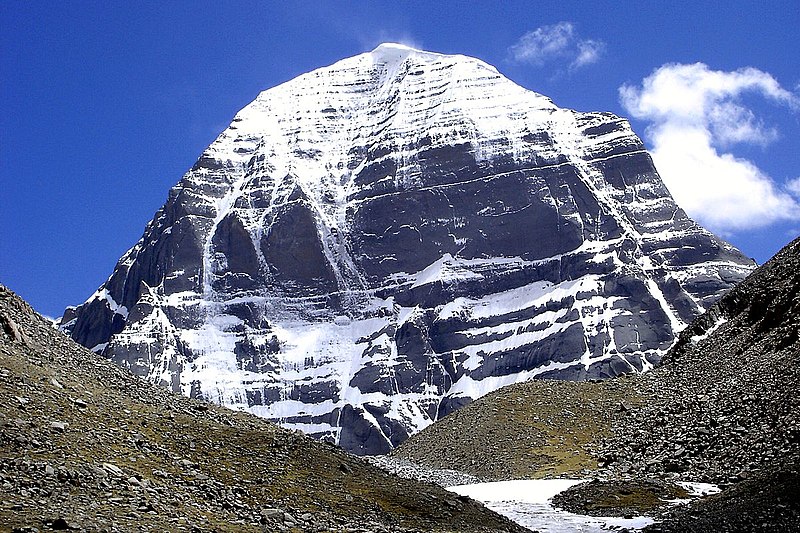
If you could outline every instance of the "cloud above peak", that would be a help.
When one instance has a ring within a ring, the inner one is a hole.
[[[760,103],[800,111],[800,98],[782,87],[770,74],[754,68],[745,68],[734,71],[716,71],[701,63],[689,64],[667,64],[653,71],[639,86],[623,85],[619,90],[621,105],[634,117],[648,122],[646,136],[652,146],[651,153],[657,169],[676,200],[691,216],[714,231],[726,235],[743,230],[766,226],[779,221],[800,220],[800,206],[796,187],[779,184],[753,162],[735,155],[736,145],[766,146],[778,138],[779,132],[762,121],[752,107],[745,104],[742,97],[757,96]]]
[[[578,35],[574,25],[570,22],[560,22],[556,24],[542,26],[526,33],[513,45],[509,49],[510,56],[513,61],[519,63],[526,63],[537,66],[542,66],[547,62],[556,60],[567,61],[570,69],[576,69],[597,62],[605,51],[605,45],[602,41],[589,39],[581,39]]]

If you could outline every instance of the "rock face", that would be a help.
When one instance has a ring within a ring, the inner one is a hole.
[[[84,304],[67,312],[60,326],[76,340],[145,378],[183,393],[249,411],[337,443],[355,453],[382,453],[447,413],[502,385],[537,377],[574,380],[609,377],[650,368],[673,343],[677,332],[753,269],[752,261],[687,218],[669,195],[642,144],[625,120],[607,113],[582,113],[558,108],[548,98],[519,87],[478,59],[424,52],[387,44],[265,91],[241,112],[173,189],[138,243],[121,258],[110,278]]]

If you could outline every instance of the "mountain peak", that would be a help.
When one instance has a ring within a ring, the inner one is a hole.
[[[388,69],[389,76],[385,80],[390,80],[397,72],[399,66],[409,59],[415,60],[415,63],[427,63],[440,61],[456,57],[434,52],[427,51],[409,46],[404,44],[387,42],[379,45],[367,54],[375,65],[382,65]],[[474,58],[468,58],[476,61]]]
[[[395,52],[423,52],[423,50],[419,49],[400,43],[389,42],[385,42],[378,45],[371,53],[375,54],[379,54]]]
[[[396,66],[409,58],[415,58],[423,62],[432,62],[445,61],[450,63],[469,64],[480,69],[487,69],[499,75],[499,73],[495,67],[477,58],[458,54],[455,55],[429,51],[399,43],[386,42],[379,45],[374,49],[368,53],[374,63],[392,65]]]
[[[581,113],[556,107],[548,98],[518,86],[478,59],[425,52],[390,42],[369,52],[319,69],[261,93],[212,144],[172,191],[138,243],[122,258],[108,281],[63,325],[75,339],[150,380],[188,394],[278,420],[359,453],[383,452],[443,415],[503,385],[536,377],[575,379],[606,377],[650,368],[673,342],[678,331],[753,267],[739,252],[693,223],[673,201],[628,122],[608,113]]]

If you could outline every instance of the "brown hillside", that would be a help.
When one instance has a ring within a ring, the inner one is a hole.
[[[93,531],[503,531],[525,531],[470,500],[462,499],[432,484],[423,484],[391,476],[340,450],[277,427],[256,417],[180,397],[148,384],[82,348],[57,331],[14,294],[0,286],[0,530],[31,531],[51,528]]]

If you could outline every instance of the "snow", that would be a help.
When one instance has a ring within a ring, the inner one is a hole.
[[[555,287],[551,282],[540,281],[509,290],[496,293],[477,298],[458,297],[438,309],[438,319],[443,320],[456,316],[460,316],[465,313],[470,317],[477,319],[506,314],[540,305],[544,302],[556,300],[550,291]]]
[[[108,344],[108,342],[104,342],[106,343],[100,343],[90,348],[90,351],[100,354],[105,349]]]
[[[87,301],[87,303],[96,300],[104,301],[113,314],[118,314],[126,318],[128,317],[128,308],[117,303],[107,289],[101,286]]]
[[[691,342],[695,344],[700,342],[708,337],[728,321],[727,317],[719,317],[711,327],[703,334],[697,335],[691,337]]]
[[[689,497],[702,497],[720,493],[721,491],[720,487],[714,484],[709,483],[693,482],[682,481],[677,483],[689,492]]]
[[[646,517],[636,517],[629,519],[614,517],[594,517],[576,514],[557,509],[549,501],[557,494],[586,480],[564,479],[539,480],[516,480],[462,485],[447,488],[452,492],[470,497],[483,503],[489,508],[530,529],[544,533],[573,533],[577,532],[594,533],[606,532],[612,529],[626,528],[630,530],[638,530],[654,523],[653,519]]]
[[[565,363],[551,361],[543,365],[534,369],[501,376],[489,376],[481,380],[477,380],[468,375],[461,376],[451,387],[448,392],[449,396],[477,399],[493,391],[505,386],[517,383],[528,381],[543,373],[556,370],[562,370],[576,365],[575,361]]]
[[[708,483],[692,482],[682,481],[684,482],[678,482],[677,484],[688,491],[688,498],[682,498],[669,500],[669,503],[674,505],[690,503],[694,499],[720,493],[721,489],[716,485]]]
[[[412,287],[417,287],[429,284],[435,282],[448,282],[473,279],[480,279],[484,277],[466,268],[467,262],[454,259],[449,253],[445,253],[442,258],[427,267],[416,275]]]
[[[681,321],[677,314],[671,307],[662,291],[654,279],[647,277],[645,282],[652,296],[658,301],[664,312],[670,322],[672,330],[676,336],[688,325]],[[645,267],[646,270],[652,269],[652,262],[649,257],[644,257],[639,260]]]
[[[422,53],[420,51],[405,45],[397,43],[383,43],[370,52],[375,63],[392,66],[392,70],[396,70],[398,64],[405,60],[409,55]]]
[[[496,328],[483,328],[489,331],[502,332],[504,328],[510,327],[514,329],[515,333],[500,340],[495,340],[480,344],[467,346],[459,350],[471,356],[479,356],[509,351],[544,339],[562,332],[571,326],[572,322],[551,322],[546,319],[550,317],[557,319],[567,314],[567,310],[562,310],[555,312],[544,312],[543,316],[523,323],[530,324],[537,324],[538,319],[542,319],[541,323],[551,323],[548,327],[537,331],[525,332],[519,327],[515,327],[515,323],[505,324]],[[467,336],[471,330],[466,330]]]

